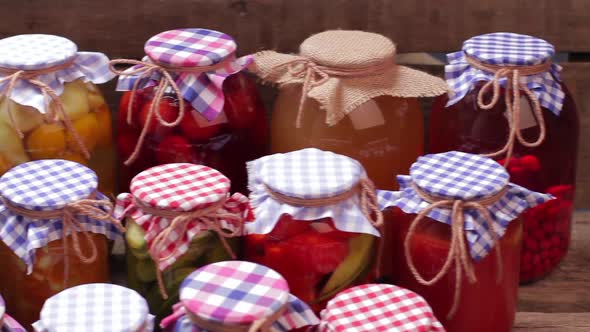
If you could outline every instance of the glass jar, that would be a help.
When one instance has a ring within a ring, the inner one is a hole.
[[[183,163],[159,165],[136,175],[131,183],[131,193],[120,194],[117,200],[116,215],[120,218],[127,217],[126,227],[128,285],[146,298],[151,310],[159,320],[171,313],[172,305],[178,301],[178,290],[183,280],[198,267],[211,263],[230,259],[235,256],[237,246],[237,238],[230,239],[241,233],[241,226],[249,211],[247,197],[237,193],[229,196],[230,180],[217,171],[206,166]]]
[[[245,224],[244,254],[246,259],[272,268],[285,277],[293,294],[310,305],[315,312],[319,312],[330,298],[343,289],[364,281],[373,266],[377,250],[375,244],[380,234],[376,226],[380,227],[381,213],[376,206],[375,190],[360,163],[348,157],[310,148],[283,154],[276,154],[261,158],[248,164],[251,193],[250,197],[256,220]]]
[[[0,193],[3,202],[0,206],[0,260],[2,264],[0,271],[0,290],[11,310],[11,314],[20,322],[28,326],[37,319],[42,306],[46,299],[64,289],[76,285],[94,282],[107,282],[109,279],[107,238],[112,240],[121,235],[120,225],[106,212],[113,207],[106,197],[97,190],[97,178],[95,173],[85,166],[66,160],[53,159],[28,162],[15,167],[0,177]],[[64,237],[63,228],[77,230]]]
[[[118,145],[120,161],[125,163],[121,166],[121,191],[126,191],[133,176],[150,167],[166,163],[183,162],[207,165],[219,170],[232,179],[232,191],[246,193],[246,177],[245,162],[266,154],[267,148],[267,132],[266,113],[253,81],[241,71],[253,60],[250,56],[239,58],[235,56],[236,44],[230,36],[219,32],[203,29],[183,29],[164,32],[151,38],[145,45],[146,59],[130,69],[122,72],[117,90],[126,91],[121,100],[118,118]],[[158,71],[152,73],[151,80],[144,80],[136,87],[135,81],[144,77],[140,69],[156,65],[163,71],[171,67],[177,68],[168,72],[179,86],[178,93]],[[179,39],[174,36],[191,36],[193,44],[187,49],[178,50]],[[163,54],[161,44],[163,39],[167,39],[168,48]],[[219,41],[218,45],[212,42],[212,37]],[[158,95],[160,90],[164,90],[163,96]],[[180,99],[184,106],[180,110]],[[163,120],[158,119],[158,111]],[[113,60],[117,63],[126,60]]]
[[[26,332],[26,330],[14,319],[6,313],[6,308],[5,303],[2,297],[0,295],[0,331],[5,332]]]
[[[520,252],[522,243],[522,228],[520,216],[524,210],[550,200],[550,196],[530,191],[525,188],[509,183],[509,176],[503,167],[489,158],[454,151],[421,157],[411,167],[409,176],[398,176],[400,190],[398,200],[385,212],[393,222],[395,236],[393,253],[390,258],[395,268],[393,283],[422,295],[432,307],[436,316],[449,332],[474,331],[511,331],[515,316],[518,286]]]
[[[35,332],[47,332],[51,331],[62,332],[94,331],[99,332],[152,332],[154,328],[154,317],[150,314],[146,301],[135,291],[118,285],[99,283],[91,283],[69,288],[49,298],[43,306],[39,319],[33,325]]]
[[[0,98],[0,168],[0,175],[17,165],[31,160],[48,159],[62,159],[74,161],[86,165],[98,173],[100,178],[99,189],[106,194],[113,194],[115,187],[115,151],[113,138],[111,113],[101,93],[94,83],[104,83],[114,76],[108,69],[108,59],[103,53],[77,52],[77,46],[71,41],[62,37],[47,35],[19,35],[0,40],[0,67],[7,70],[1,74],[3,94]],[[8,80],[17,76],[15,86],[10,89]]]
[[[450,63],[447,67],[447,79],[452,88],[469,75],[475,79],[464,84],[470,89],[455,88],[455,96],[449,103],[448,96],[440,97],[435,101],[431,115],[429,152],[457,150],[473,153],[493,153],[505,147],[510,131],[506,118],[507,108],[504,99],[506,93],[504,80],[500,82],[498,97],[499,101],[489,109],[482,109],[478,104],[478,96],[482,95],[484,102],[488,102],[494,95],[489,91],[482,91],[485,85],[493,81],[494,74],[471,66],[466,60],[469,56],[480,62],[483,58],[490,59],[484,63],[507,67],[517,64],[522,71],[529,71],[532,66],[542,66],[540,72],[526,76],[521,73],[518,130],[526,141],[533,142],[541,138],[541,126],[546,130],[539,146],[526,146],[516,138],[510,148],[511,154],[501,153],[492,156],[500,163],[505,165],[511,177],[511,181],[532,190],[552,194],[556,199],[531,209],[522,215],[524,230],[524,244],[521,257],[520,280],[524,283],[540,279],[555,268],[566,254],[570,244],[573,210],[579,129],[579,122],[575,104],[567,88],[559,79],[560,67],[549,60],[554,53],[553,46],[543,40],[528,36],[496,33],[475,37],[464,43],[463,51],[449,55]],[[533,102],[523,88],[531,90],[533,95],[540,103],[539,111],[543,121],[536,116]],[[484,40],[504,41],[506,48],[487,49]],[[503,56],[514,52],[518,53],[516,57]],[[529,52],[529,44],[535,45]]]
[[[423,153],[424,121],[417,97],[431,97],[446,93],[447,87],[441,79],[395,64],[395,45],[384,36],[368,32],[339,30],[324,32],[311,36],[300,45],[300,55],[290,55],[267,51],[256,54],[254,70],[263,80],[279,85],[280,90],[275,104],[271,126],[271,152],[282,153],[313,147],[349,156],[362,163],[369,176],[379,188],[394,189],[395,185],[390,182],[391,174],[405,174],[413,160]]]
[[[206,330],[213,331],[293,331],[311,325],[319,324],[319,320],[307,305],[297,298],[289,293],[289,287],[283,277],[275,271],[264,266],[248,262],[238,261],[226,261],[212,264],[202,267],[190,274],[184,281],[180,289],[180,301],[174,306],[175,312],[160,323],[164,331],[187,332]]]

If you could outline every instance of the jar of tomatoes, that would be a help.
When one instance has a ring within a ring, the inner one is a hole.
[[[137,292],[121,286],[110,284],[95,283],[77,286],[65,290],[53,296],[46,301],[40,314],[40,319],[33,324],[35,332],[78,332],[83,331],[106,332],[152,332],[154,328],[154,316],[150,314],[146,301]]]
[[[4,300],[0,295],[0,331],[5,332],[26,332],[26,330],[15,320],[6,313],[6,306]]]
[[[380,235],[378,228],[382,223],[382,215],[377,206],[375,190],[360,163],[348,157],[312,148],[292,152],[267,156],[249,163],[249,183],[251,204],[254,209],[255,221],[246,223],[245,252],[246,259],[272,268],[285,277],[293,294],[310,305],[317,312],[323,308],[326,301],[342,290],[364,280],[373,266],[376,250],[375,243]]]
[[[529,36],[510,33],[492,33],[471,38],[464,42],[462,51],[448,54],[449,64],[445,67],[447,81],[454,93],[451,98],[441,97],[435,103],[431,116],[429,152],[457,150],[490,156],[506,166],[513,182],[532,190],[551,194],[557,198],[529,210],[522,215],[524,230],[524,245],[522,250],[520,279],[523,283],[540,279],[555,268],[566,254],[570,241],[575,182],[579,127],[578,116],[574,102],[566,87],[559,78],[561,67],[551,61],[554,51],[553,46],[544,40]]]
[[[131,182],[131,192],[119,194],[114,214],[119,218],[127,217],[126,226],[128,285],[146,297],[151,309],[158,320],[170,314],[173,304],[178,302],[178,289],[183,280],[198,267],[215,262],[234,258],[237,247],[236,239],[225,240],[242,234],[243,221],[250,217],[247,197],[239,193],[229,196],[230,180],[218,171],[206,166],[184,163],[157,165],[136,175]]]
[[[161,326],[164,331],[184,332],[201,331],[291,331],[319,323],[318,319],[309,307],[298,298],[289,293],[289,287],[285,279],[277,272],[267,267],[250,262],[238,261],[226,261],[212,264],[199,268],[187,277],[182,284],[180,290],[180,301],[174,307],[174,313],[162,321]]]
[[[312,147],[345,155],[361,162],[371,179],[379,188],[394,189],[396,185],[390,182],[391,174],[404,174],[415,159],[423,153],[424,121],[417,97],[432,97],[446,93],[447,87],[443,80],[403,66],[395,65],[396,48],[390,39],[378,34],[358,31],[334,30],[316,34],[303,41],[298,55],[282,54],[272,51],[264,51],[255,55],[255,62],[251,69],[265,81],[278,85],[280,90],[275,104],[271,126],[271,151],[276,154]]]
[[[453,151],[421,157],[411,166],[409,176],[398,176],[400,191],[397,199],[386,212],[394,224],[396,245],[391,257],[396,268],[393,280],[395,284],[413,291],[423,296],[432,307],[436,316],[449,332],[472,331],[510,331],[515,317],[519,271],[519,260],[522,242],[522,228],[520,216],[524,211],[550,200],[551,196],[534,192],[509,182],[509,175],[501,165],[489,158]]]
[[[48,159],[62,159],[74,161],[88,166],[99,174],[99,189],[106,194],[113,194],[115,187],[115,154],[112,136],[111,113],[101,93],[95,85],[107,82],[115,76],[108,70],[108,59],[103,53],[89,52],[78,52],[76,44],[65,38],[51,35],[31,34],[0,39],[0,176],[12,167],[31,160]]]
[[[94,171],[78,163],[57,159],[26,162],[15,167],[0,177],[0,260],[2,264],[0,271],[0,291],[9,307],[11,315],[27,327],[37,319],[42,306],[46,299],[64,289],[76,285],[94,282],[105,282],[109,279],[107,239],[113,240],[121,236],[123,229],[110,213],[113,207],[108,198],[97,190],[98,179]]]
[[[113,60],[112,65],[124,63],[135,65],[124,71],[113,70],[121,75],[117,87],[117,91],[126,91],[121,100],[118,121],[118,135],[117,140],[120,160],[125,163],[121,167],[120,190],[126,191],[133,176],[146,169],[160,164],[186,162],[211,166],[227,175],[232,180],[232,191],[246,192],[246,177],[245,162],[267,154],[267,132],[266,113],[253,81],[242,72],[252,61],[252,56],[236,57],[236,43],[228,34],[206,29],[179,29],[164,32],[154,36],[145,43],[146,56],[143,61],[123,60]]]

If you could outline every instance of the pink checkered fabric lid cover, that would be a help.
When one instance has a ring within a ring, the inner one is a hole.
[[[120,219],[128,215],[144,229],[149,249],[157,235],[171,224],[171,219],[153,215],[143,211],[142,206],[158,209],[186,212],[207,208],[221,201],[226,200],[220,209],[224,212],[242,214],[246,219],[249,215],[248,197],[238,193],[229,196],[230,180],[218,171],[207,166],[184,163],[174,163],[153,167],[140,173],[132,179],[130,188],[132,193],[123,193],[118,196],[114,212],[115,217]],[[164,258],[170,253],[174,253],[168,260],[161,262],[159,267],[163,270],[172,264],[188,250],[191,240],[204,231],[209,231],[200,221],[194,220],[189,223],[184,232],[175,234],[166,244],[167,250],[161,253]],[[233,231],[237,226],[233,220],[220,220],[222,228]]]
[[[441,323],[437,320],[427,302],[419,295],[409,290],[392,285],[382,284],[366,284],[345,290],[329,301],[326,307],[321,313],[321,322],[318,329],[319,332],[338,331],[353,331],[358,332],[363,331],[370,332],[379,331],[414,332],[418,331],[425,332],[441,332],[445,330]]]
[[[168,72],[175,80],[184,98],[200,113],[208,120],[213,120],[222,112],[224,104],[223,83],[227,77],[243,70],[253,61],[253,57],[249,55],[237,58],[235,54],[237,46],[232,37],[224,33],[212,30],[190,28],[192,29],[178,29],[162,32],[150,38],[146,43],[144,49],[147,55],[142,61],[153,62],[164,66],[175,67],[174,71]],[[139,76],[129,75],[121,75],[118,80],[117,91],[128,91],[132,89]],[[227,60],[221,68],[201,73],[185,72],[176,69],[196,67],[212,66]],[[138,84],[140,89],[157,85],[161,78],[161,73],[155,72],[148,79],[144,79]],[[131,69],[138,68],[139,64]]]
[[[2,297],[0,295],[0,331],[3,332],[26,332],[26,331],[18,322],[8,315],[4,313],[6,308],[5,303]]]

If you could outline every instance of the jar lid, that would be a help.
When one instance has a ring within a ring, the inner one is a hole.
[[[77,55],[77,47],[75,43],[68,39],[60,36],[41,34],[24,34],[0,39],[0,67],[21,70],[38,70],[51,67],[65,63]]]
[[[468,55],[473,57],[482,62],[494,65],[533,65],[542,63],[548,60],[554,55],[555,51],[553,45],[542,39],[527,35],[503,32],[497,32],[476,36],[464,41],[462,50]]]
[[[218,171],[207,166],[184,163],[174,163],[153,167],[138,174],[131,181],[130,189],[133,196],[144,204],[153,208],[168,209],[180,211],[190,211],[199,208],[204,208],[218,202],[229,194],[230,180]]]
[[[180,299],[187,311],[206,321],[211,321],[223,324],[250,324],[260,319],[271,316],[287,304],[289,300],[289,289],[286,281],[279,273],[264,266],[253,263],[241,261],[224,261],[205,266],[195,271],[185,279],[180,288]]]
[[[305,199],[318,199],[334,196],[349,190],[358,183],[361,177],[365,173],[361,163],[351,158],[330,152],[311,148],[281,154],[276,154],[266,157],[260,169],[260,179],[272,190],[287,196]]]
[[[145,44],[144,49],[149,58],[159,63],[175,67],[187,67],[208,66],[216,64],[224,60],[236,51],[237,46],[232,37],[224,33],[212,30],[196,28],[178,29],[166,31],[158,34],[150,38]]]
[[[23,163],[11,169],[0,178],[0,195],[15,205],[29,210],[51,210],[58,209],[73,201],[87,198],[97,190],[98,181],[96,173],[88,167],[75,162],[57,159],[39,160]]]
[[[336,297],[329,301],[326,307],[321,313],[321,320],[320,331],[427,331],[444,331],[443,326],[436,318],[427,302],[419,295],[409,290],[392,285],[380,284],[367,284],[350,288],[340,293]]]
[[[43,306],[40,315],[40,320],[33,324],[36,331],[69,332],[124,332],[143,331],[144,327],[148,331],[148,326],[153,324],[146,300],[133,290],[118,285],[97,283],[77,286],[65,290],[49,298]]]
[[[410,175],[414,183],[421,189],[430,195],[442,198],[451,199],[472,200],[492,196],[501,191],[509,182],[509,174],[500,164],[489,158],[461,152],[453,151],[437,154],[431,154],[421,157],[410,167]]]

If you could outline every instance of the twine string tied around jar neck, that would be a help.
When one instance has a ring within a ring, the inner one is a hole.
[[[479,108],[486,110],[492,109],[498,102],[500,95],[500,79],[506,78],[504,98],[506,109],[506,116],[508,123],[508,137],[504,146],[498,151],[483,155],[489,157],[496,157],[501,155],[505,155],[505,161],[504,166],[507,167],[509,163],[514,149],[514,145],[517,141],[522,145],[530,148],[539,146],[544,142],[546,135],[546,128],[540,103],[538,98],[525,84],[520,81],[520,76],[529,76],[539,74],[548,71],[552,64],[550,61],[535,65],[519,66],[511,65],[513,66],[492,65],[481,62],[471,56],[465,55],[466,61],[473,67],[486,72],[494,73],[493,79],[485,83],[480,90],[477,96],[477,104]],[[531,142],[526,140],[523,136],[520,128],[521,112],[521,90],[525,94],[532,104],[534,116],[539,126],[539,134],[536,140]],[[492,97],[488,103],[484,103],[484,97],[488,92],[492,88]]]
[[[474,209],[481,214],[492,237],[492,245],[495,250],[497,262],[497,282],[500,282],[503,276],[503,265],[499,241],[492,218],[487,207],[496,203],[508,192],[508,185],[492,196],[476,200],[467,201],[456,199],[441,198],[427,193],[413,183],[412,187],[419,197],[431,204],[419,213],[410,224],[404,243],[404,253],[409,269],[416,280],[421,284],[427,286],[434,285],[454,268],[455,274],[455,287],[452,305],[447,315],[447,319],[451,319],[458,309],[461,293],[464,272],[469,282],[474,284],[477,280],[464,236],[464,214],[466,209]],[[451,218],[451,239],[448,254],[440,271],[430,280],[426,280],[416,268],[411,250],[411,241],[418,225],[430,212],[437,208],[449,209],[452,211]]]
[[[54,108],[50,107],[46,117],[49,121],[54,122],[58,121],[60,115],[67,129],[71,133],[74,140],[85,158],[90,160],[90,154],[87,148],[78,133],[75,129],[69,116],[65,111],[64,105],[60,99],[56,91],[48,85],[36,78],[42,75],[52,73],[62,70],[71,66],[75,62],[75,58],[61,64],[37,70],[18,70],[4,67],[0,67],[0,73],[6,75],[0,79],[0,84],[8,82],[0,94],[9,98],[16,85],[19,80],[25,81],[39,89],[45,101],[48,97],[53,102]],[[16,124],[16,120],[11,107],[7,112],[12,126],[20,138],[24,138],[24,134]]]
[[[244,218],[240,213],[227,212],[223,208],[228,198],[223,199],[208,207],[186,212],[149,207],[134,198],[135,205],[139,207],[144,213],[163,218],[170,219],[170,224],[166,227],[154,238],[150,247],[150,254],[156,265],[157,279],[160,292],[165,300],[168,296],[159,263],[166,261],[175,255],[176,250],[169,253],[165,256],[161,257],[162,252],[165,252],[167,248],[167,242],[172,234],[179,234],[182,236],[186,231],[190,222],[199,222],[205,229],[217,234],[226,251],[232,259],[236,259],[236,255],[227,241],[227,239],[242,235]],[[235,229],[230,232],[223,229],[221,223],[222,220],[230,220],[234,222]]]
[[[79,260],[85,264],[90,264],[96,261],[98,254],[98,250],[89,233],[85,231],[82,225],[78,219],[79,216],[84,216],[94,220],[112,223],[116,227],[124,234],[125,229],[116,218],[114,218],[112,212],[114,208],[112,203],[107,200],[97,200],[95,192],[86,198],[67,203],[62,208],[51,210],[33,210],[21,207],[14,204],[4,197],[0,197],[1,201],[7,209],[16,214],[27,218],[37,220],[58,219],[62,220],[62,237],[64,256],[64,285],[68,286],[69,267],[70,269],[69,256],[68,236],[71,236],[74,253]],[[86,239],[91,251],[89,255],[84,254],[81,248],[79,234],[82,234]]]
[[[131,93],[127,107],[127,114],[126,123],[132,125],[132,112],[136,94],[140,84],[145,79],[149,79],[152,74],[159,73],[161,77],[156,87],[155,94],[148,111],[145,124],[141,131],[140,135],[133,151],[124,163],[128,166],[134,163],[138,157],[145,140],[149,128],[155,118],[158,124],[162,126],[171,128],[177,126],[182,120],[186,111],[184,98],[177,83],[170,73],[193,73],[198,74],[217,70],[225,67],[234,60],[234,54],[230,54],[224,60],[213,65],[206,66],[184,67],[177,67],[167,65],[150,58],[150,61],[142,61],[131,59],[121,59],[111,60],[109,63],[110,70],[117,75],[127,75],[131,76],[136,75],[136,79],[131,89]],[[178,100],[179,112],[176,118],[172,121],[168,121],[164,119],[160,111],[160,104],[164,97],[169,86],[172,89]],[[122,70],[115,69],[115,66],[120,64],[137,66]]]

